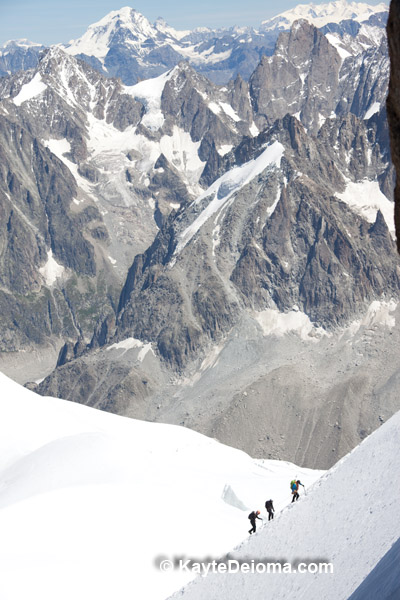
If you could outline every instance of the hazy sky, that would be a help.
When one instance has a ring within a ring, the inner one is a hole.
[[[80,37],[89,25],[99,20],[109,12],[129,5],[143,14],[152,22],[161,15],[175,29],[192,29],[199,26],[220,27],[235,25],[258,25],[261,21],[307,1],[285,0],[170,0],[166,2],[162,0],[137,0],[133,3],[121,0],[0,0],[0,46],[7,40],[24,38],[47,45],[60,42],[64,42]],[[380,0],[371,0],[368,4],[377,4]],[[313,4],[323,3],[317,0]]]

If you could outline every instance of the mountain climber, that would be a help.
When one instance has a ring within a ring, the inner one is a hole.
[[[293,497],[292,500],[292,504],[296,499],[296,502],[299,498],[299,491],[298,493],[299,487],[300,485],[304,487],[305,487],[304,484],[302,484],[300,480],[292,480],[290,485],[291,487]]]
[[[260,515],[260,511],[258,510],[250,513],[248,517],[250,520],[252,527],[249,531],[250,536],[251,534],[256,532],[256,519],[263,520],[257,515]]]
[[[275,512],[272,499],[266,501],[265,506],[265,507],[268,512],[268,516],[269,514],[268,520],[270,520],[274,518],[274,514],[273,513]]]

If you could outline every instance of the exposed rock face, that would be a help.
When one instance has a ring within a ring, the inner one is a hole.
[[[333,10],[319,14],[318,6],[309,11],[305,5],[302,10],[288,11],[274,19],[263,22],[258,29],[246,27],[214,30],[205,29],[181,32],[176,31],[160,19],[152,24],[142,15],[133,9],[125,8],[111,13],[98,22],[90,26],[82,37],[64,46],[68,53],[83,59],[103,73],[120,78],[130,86],[140,79],[154,77],[173,67],[183,59],[189,60],[196,69],[217,84],[227,83],[239,74],[247,81],[262,57],[272,55],[280,32],[290,30],[294,22],[303,17],[333,37],[333,44],[341,46],[345,38],[344,48],[339,51],[346,56],[348,52],[348,44],[352,45],[356,37],[364,45],[364,49],[375,46],[375,40],[384,27],[388,12],[383,5],[368,8],[353,6],[346,11],[348,18],[343,20],[343,11],[336,11],[332,2]]]
[[[297,21],[289,32],[281,33],[278,39],[275,51],[272,56],[263,58],[249,81],[257,125],[261,128],[267,123],[271,124],[277,118],[281,118],[288,112],[297,116],[310,132],[316,133],[326,118],[350,112],[361,118],[367,114],[367,110],[376,103],[380,106],[384,103],[387,86],[388,69],[387,46],[384,37],[379,45],[370,45],[360,33],[357,41],[346,35],[342,38],[333,36],[329,38],[314,26],[305,21]],[[363,43],[369,48],[362,51]]]
[[[382,214],[378,211],[373,223],[366,223],[335,195],[345,188],[344,175],[354,174],[361,181],[371,172],[382,172],[387,169],[373,131],[352,115],[342,120],[327,121],[316,138],[307,136],[303,127],[294,117],[287,117],[256,138],[252,149],[245,141],[247,161],[259,156],[261,149],[278,142],[285,148],[280,169],[266,169],[264,174],[238,191],[218,221],[218,230],[208,220],[187,246],[178,251],[184,231],[195,223],[202,208],[191,205],[176,218],[171,218],[144,256],[137,256],[131,268],[121,296],[117,321],[117,339],[131,336],[156,342],[161,355],[171,364],[183,368],[209,340],[218,341],[234,324],[243,308],[261,311],[272,307],[287,313],[295,304],[314,322],[326,328],[343,323],[374,299],[398,294],[399,272],[392,239]],[[341,139],[342,155],[335,150],[332,139]],[[376,150],[371,154],[367,149],[371,140]],[[240,145],[236,156],[244,153]],[[223,197],[222,185],[217,193]]]
[[[0,203],[2,216],[1,291],[4,320],[2,330],[2,351],[15,351],[22,345],[43,342],[46,336],[53,334],[75,336],[76,331],[66,297],[62,293],[43,287],[43,279],[50,281],[56,275],[70,270],[82,277],[93,277],[97,274],[93,246],[82,234],[83,226],[101,220],[101,216],[96,209],[84,211],[78,215],[71,213],[69,207],[76,190],[76,184],[68,169],[35,138],[17,124],[0,116]]]
[[[4,211],[3,283],[9,294],[18,293],[34,293],[36,303],[45,288],[50,293],[51,316],[47,318],[47,296],[35,310],[33,321],[47,323],[43,328],[36,326],[31,336],[34,343],[42,343],[51,335],[61,336],[66,343],[74,346],[78,337],[89,342],[97,319],[115,308],[117,284],[122,287],[128,267],[137,253],[146,249],[172,213],[184,206],[201,190],[199,180],[206,164],[210,178],[226,152],[241,140],[243,134],[250,135],[248,122],[243,120],[251,111],[247,85],[239,80],[231,87],[221,90],[184,63],[169,74],[154,101],[159,102],[161,113],[155,113],[139,88],[126,88],[118,81],[105,78],[85,63],[77,61],[56,47],[44,54],[37,68],[0,81],[2,137],[3,202],[11,207]],[[25,323],[29,310],[25,301],[4,311],[13,316],[9,332],[3,327],[3,338],[14,340],[8,350],[16,350],[30,344]],[[58,295],[64,307],[58,311],[51,304]],[[25,246],[20,237],[25,230],[29,231],[29,244]],[[44,274],[51,271],[51,264],[55,275],[47,281]],[[58,314],[66,325],[62,327],[53,313]],[[239,112],[229,105],[231,98]],[[15,319],[17,306],[20,317]]]
[[[141,14],[130,8],[124,8],[119,11],[112,12],[97,23],[93,24],[81,38],[63,46],[67,52],[85,60],[104,74],[115,77],[120,77],[127,85],[131,85],[144,78],[155,77],[178,64],[182,60],[189,59],[196,68],[216,83],[223,84],[240,73],[246,78],[251,74],[263,54],[272,52],[278,35],[277,31],[261,31],[257,32],[250,28],[212,30],[204,28],[200,30],[179,32],[170,27],[161,19],[152,24]]]
[[[389,67],[380,28],[362,25],[329,30],[327,35],[305,21],[297,21],[290,32],[282,33],[275,54],[263,60],[248,83],[239,77],[220,88],[183,61],[157,78],[128,87],[55,48],[48,51],[36,68],[0,81],[0,117],[3,124],[1,204],[4,216],[0,240],[6,321],[2,333],[5,348],[25,349],[57,335],[58,367],[37,387],[39,391],[140,418],[181,423],[240,446],[258,456],[274,456],[315,466],[328,466],[398,407],[398,365],[383,359],[393,330],[399,296],[399,261],[394,242],[392,190],[394,179],[383,100]],[[329,440],[330,450],[318,451],[324,440]],[[285,444],[280,435],[290,436],[296,425],[301,425]],[[363,390],[361,408],[357,403],[357,390]],[[26,247],[20,242],[23,234],[30,241]],[[264,409],[270,418],[259,419]]]
[[[111,264],[103,258],[110,240],[101,212],[93,201],[83,200],[88,194],[78,184],[84,178],[97,184],[97,171],[87,164],[86,122],[88,109],[97,91],[99,96],[93,112],[110,121],[116,129],[128,126],[139,119],[144,107],[128,96],[121,95],[121,102],[116,102],[116,90],[112,82],[104,85],[97,73],[82,63],[83,73],[74,59],[69,59],[59,50],[47,52],[36,71],[22,73],[1,82],[2,108],[0,116],[0,200],[2,215],[1,291],[4,320],[1,335],[3,352],[17,351],[46,343],[55,336],[73,340],[83,336],[89,342],[93,331],[93,321],[109,312],[115,299],[117,281]],[[107,116],[103,111],[107,104]]]
[[[274,52],[276,42],[280,32],[288,32],[295,21],[303,18],[320,29],[322,33],[332,35],[333,45],[340,46],[340,51],[345,57],[356,40],[364,45],[364,50],[374,47],[385,26],[388,11],[384,5],[370,6],[353,4],[338,10],[336,3],[331,3],[326,11],[325,6],[310,8],[306,5],[302,5],[261,23],[257,29],[248,27],[234,27],[215,30],[203,28],[192,31],[176,31],[160,18],[153,25],[142,15],[133,9],[126,7],[110,13],[98,22],[91,25],[82,37],[62,46],[66,52],[79,59],[85,60],[89,65],[107,77],[118,77],[128,86],[141,80],[159,75],[186,59],[201,73],[216,84],[226,84],[239,75],[247,81],[263,56],[271,56]],[[15,40],[7,43],[0,51],[0,76],[9,75],[23,69],[28,69],[36,66],[43,47],[24,40]]]
[[[25,70],[36,67],[39,61],[40,55],[45,49],[45,47],[39,44],[35,44],[26,40],[17,40],[15,41],[10,41],[0,48],[0,77],[8,76],[21,70]]]
[[[387,101],[387,108],[391,145],[392,159],[396,169],[397,177],[397,181],[395,191],[395,219],[397,238],[397,246],[400,253],[400,151],[400,2],[397,0],[392,0],[390,5],[389,18],[387,26],[390,60],[391,61],[390,74],[389,93]]]

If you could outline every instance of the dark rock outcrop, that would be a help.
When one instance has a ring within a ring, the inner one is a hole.
[[[389,17],[387,25],[387,33],[388,37],[390,61],[391,61],[389,91],[387,102],[387,111],[389,123],[392,159],[396,169],[397,177],[397,181],[395,191],[395,219],[397,238],[397,246],[400,253],[400,0],[392,0],[390,6]]]

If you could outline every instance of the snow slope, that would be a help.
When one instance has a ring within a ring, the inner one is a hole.
[[[263,507],[266,499],[273,497],[277,511],[282,509],[290,499],[288,482],[297,474],[308,486],[322,473],[275,461],[256,461],[243,453],[182,427],[136,421],[57,399],[40,397],[0,374],[0,524],[2,543],[0,547],[0,599],[5,600],[88,600],[145,598],[149,600],[164,599],[194,577],[191,573],[161,572],[154,564],[158,556],[220,556],[247,536],[249,510]]]
[[[366,3],[354,2],[348,2],[345,0],[338,0],[336,1],[317,5],[312,3],[308,4],[300,4],[289,10],[282,13],[271,19],[262,22],[261,27],[262,30],[271,30],[277,28],[285,29],[299,19],[305,19],[315,26],[319,28],[331,23],[339,23],[344,20],[351,19],[360,23],[367,21],[372,15],[388,11],[388,5],[383,2],[374,6]]]
[[[393,238],[395,239],[394,215],[393,204],[380,190],[378,181],[369,181],[365,179],[356,183],[352,182],[348,182],[344,192],[335,194],[339,199],[346,203],[349,207],[371,223],[375,222],[378,209],[382,212],[388,228],[391,233]]]
[[[248,598],[254,600],[282,600],[292,598],[299,600],[346,600],[351,596],[352,600],[379,598],[383,600],[399,598],[400,568],[399,554],[400,516],[398,505],[398,494],[400,487],[400,474],[398,453],[400,441],[400,413],[398,413],[338,463],[320,479],[300,502],[290,506],[280,513],[273,523],[267,523],[261,531],[241,545],[234,554],[237,558],[250,557],[257,560],[267,557],[269,561],[281,559],[292,563],[297,559],[314,561],[323,559],[333,564],[333,573],[274,573],[241,573],[213,574],[202,580],[197,580],[175,596],[181,599],[190,600],[209,598],[216,600],[242,600]]]
[[[250,161],[239,166],[234,167],[225,173],[220,177],[205,191],[194,201],[194,204],[199,204],[207,197],[212,196],[212,199],[191,225],[188,226],[179,236],[179,240],[174,253],[174,257],[179,254],[208,219],[223,208],[231,197],[256,177],[262,173],[266,168],[279,168],[282,157],[284,153],[284,147],[280,142],[275,141],[264,150],[257,158]]]

